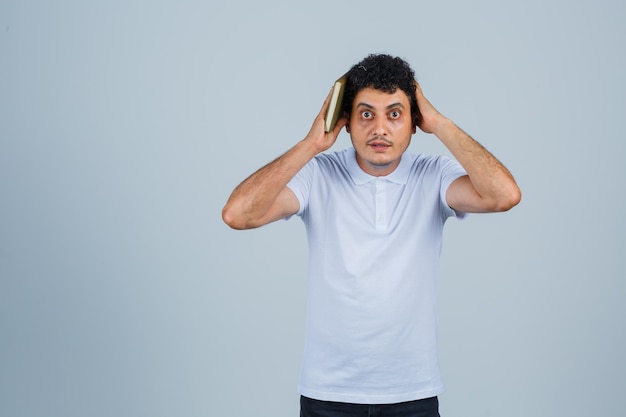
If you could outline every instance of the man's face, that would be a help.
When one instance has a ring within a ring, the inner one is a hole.
[[[350,134],[353,145],[356,151],[357,164],[367,173],[376,176],[389,175],[398,165],[402,155],[409,146],[412,134],[416,132],[412,122],[410,104],[407,96],[402,90],[398,89],[392,94],[372,88],[365,88],[358,92],[354,100],[347,130]]]

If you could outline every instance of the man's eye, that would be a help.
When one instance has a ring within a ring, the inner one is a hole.
[[[400,112],[398,111],[392,111],[391,113],[390,111],[390,116],[392,119],[396,119],[400,117]]]
[[[368,119],[372,117],[372,116],[371,112],[367,111],[363,111],[361,114],[363,118]]]

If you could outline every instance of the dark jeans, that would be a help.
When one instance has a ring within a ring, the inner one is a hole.
[[[323,401],[301,396],[300,401],[301,408],[300,417],[440,417],[438,410],[438,398],[434,397],[425,399],[392,404],[377,404],[373,405]]]

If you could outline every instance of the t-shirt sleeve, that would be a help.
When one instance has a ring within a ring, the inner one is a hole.
[[[441,157],[441,172],[440,195],[442,206],[447,217],[455,217],[462,219],[468,216],[466,212],[457,211],[449,207],[446,198],[447,191],[450,185],[457,179],[462,176],[467,175],[466,171],[462,167],[457,161],[446,157]]]
[[[316,163],[317,163],[315,158],[310,161],[288,182],[287,186],[295,195],[299,202],[299,210],[295,215],[302,216],[308,206],[310,192]],[[285,219],[289,219],[292,216],[290,216]]]

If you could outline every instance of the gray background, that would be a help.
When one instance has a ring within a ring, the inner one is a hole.
[[[410,61],[429,100],[500,158],[515,175],[524,193],[522,203],[508,214],[476,215],[447,223],[439,291],[441,363],[448,391],[440,397],[443,416],[618,416],[626,407],[624,240],[625,63],[626,5],[617,1],[351,1],[289,2],[109,1],[0,1],[0,416],[297,416],[296,385],[302,349],[306,252],[304,229],[298,219],[247,232],[232,231],[221,222],[220,211],[230,192],[243,178],[303,138],[335,78],[370,52],[389,52]],[[447,153],[436,138],[417,133],[410,148],[416,152]],[[343,132],[335,148],[350,146]]]

